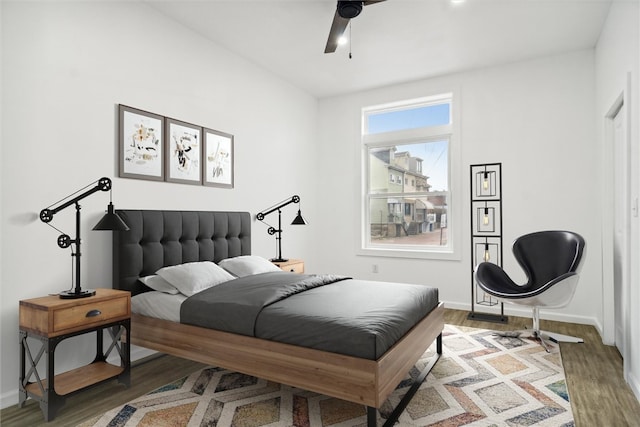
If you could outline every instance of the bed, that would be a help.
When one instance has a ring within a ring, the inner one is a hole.
[[[431,344],[436,342],[436,354],[386,421],[385,425],[393,425],[439,357],[442,352],[442,332],[444,325],[444,305],[436,300],[434,307],[415,321],[403,335],[392,343],[381,355],[356,355],[305,346],[173,321],[136,313],[132,314],[131,343],[164,353],[189,359],[365,405],[367,409],[367,422],[369,426],[377,425],[377,409],[381,406]],[[151,291],[138,279],[151,275],[163,268],[202,261],[220,262],[232,258],[251,255],[251,218],[248,212],[139,210],[119,210],[118,212],[131,228],[128,232],[114,233],[113,256],[113,288],[131,291],[133,297]],[[340,286],[352,282],[351,278],[338,278],[337,283],[317,288]],[[278,273],[265,273],[275,278]]]

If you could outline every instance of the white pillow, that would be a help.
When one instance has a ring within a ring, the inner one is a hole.
[[[218,265],[234,275],[240,277],[262,273],[277,271],[282,271],[281,269],[266,259],[258,256],[247,255],[224,259],[219,262]]]
[[[165,293],[172,294],[178,294],[179,290],[159,275],[151,275],[149,276],[139,278],[140,281],[151,289]]]
[[[229,273],[212,262],[206,261],[202,262],[194,262],[165,267],[160,269],[156,273],[167,281],[185,295],[190,296],[203,290],[235,278]]]

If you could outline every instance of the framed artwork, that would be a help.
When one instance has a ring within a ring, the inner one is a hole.
[[[151,113],[119,104],[119,177],[155,180],[164,181],[164,117]]]
[[[234,184],[234,139],[233,135],[205,128],[203,130],[204,134],[203,155],[204,164],[203,171],[203,185],[210,186],[229,188],[233,188]]]
[[[202,128],[194,125],[166,117],[166,150],[165,154],[166,176],[165,180],[169,182],[174,182],[190,184],[201,185],[202,181],[202,169],[201,164],[202,150],[201,146],[202,134]]]

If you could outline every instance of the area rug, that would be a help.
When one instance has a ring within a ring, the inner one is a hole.
[[[556,345],[549,354],[537,343],[527,338],[496,336],[494,331],[446,325],[443,335],[443,354],[395,426],[574,426],[573,418],[560,353]],[[81,427],[105,427],[220,426],[248,427],[331,426],[342,427],[366,425],[366,411],[364,406],[214,367],[208,367],[147,394],[81,425]],[[432,345],[378,412],[378,425],[382,425],[392,409],[410,386],[411,377],[417,377],[436,349]]]

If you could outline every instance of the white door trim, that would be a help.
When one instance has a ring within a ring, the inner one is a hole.
[[[614,215],[612,209],[604,208],[602,218],[602,264],[603,268],[602,272],[603,342],[607,345],[613,345],[615,341],[615,312],[613,260],[614,243],[613,232]],[[630,99],[631,79],[631,73],[627,73],[626,84],[624,89],[615,100],[606,114],[604,127],[605,133],[605,139],[603,149],[603,206],[613,206],[612,190],[614,181],[613,176],[615,166],[612,146],[614,138],[614,129],[613,120],[624,104]],[[631,326],[630,322],[631,304],[630,298],[625,298],[625,305],[626,318],[624,319],[625,341],[623,357],[625,361],[630,361],[630,334]],[[628,106],[623,111],[624,117],[625,133],[624,140],[625,149],[629,154],[631,146],[631,110]],[[628,193],[626,202],[627,210],[625,218],[629,219],[631,215],[630,210],[631,206],[630,193]],[[628,378],[628,362],[623,363],[624,378]],[[630,256],[630,242],[627,242],[625,249],[628,261]],[[628,189],[631,189],[631,172],[626,175]],[[630,285],[630,271],[627,271],[627,285]]]

